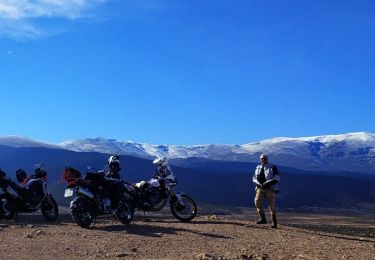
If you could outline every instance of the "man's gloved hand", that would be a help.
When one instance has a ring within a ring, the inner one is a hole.
[[[267,182],[263,184],[263,188],[265,189],[269,189],[271,185],[270,185],[269,181],[267,184]]]

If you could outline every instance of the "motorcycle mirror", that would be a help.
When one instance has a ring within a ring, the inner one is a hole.
[[[97,169],[96,168],[91,166],[87,166],[87,170],[92,171],[97,171]]]
[[[34,165],[34,170],[39,169],[41,169],[44,163],[42,162]]]

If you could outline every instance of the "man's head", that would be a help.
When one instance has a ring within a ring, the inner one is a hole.
[[[263,153],[260,157],[260,162],[263,166],[264,165],[268,164],[268,155],[264,154]]]
[[[25,171],[21,169],[17,169],[16,172],[16,176],[17,180],[21,183],[27,178],[27,175]]]

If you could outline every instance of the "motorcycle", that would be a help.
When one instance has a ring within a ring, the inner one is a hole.
[[[1,190],[0,199],[0,219],[5,219],[9,220],[14,218],[22,212],[27,213],[37,212],[40,209],[44,218],[48,221],[54,221],[58,218],[59,212],[57,203],[48,189],[46,179],[47,173],[41,169],[43,164],[39,164],[35,170],[35,175],[31,177],[25,187],[20,186],[7,176],[4,172],[0,170],[0,186]]]
[[[144,181],[134,184],[123,182],[126,191],[125,193],[129,200],[133,203],[134,207],[143,211],[160,211],[166,206],[168,201],[171,212],[174,217],[182,222],[189,222],[197,215],[197,207],[195,202],[187,193],[175,193],[174,188],[177,184],[177,180],[173,175],[166,179],[154,178],[147,182]]]
[[[89,227],[96,217],[102,215],[107,215],[112,214],[123,224],[127,225],[131,223],[134,213],[134,209],[131,204],[129,204],[125,197],[122,195],[124,191],[123,185],[116,181],[107,179],[104,175],[104,171],[94,172],[87,172],[81,179],[81,173],[77,170],[71,167],[66,167],[64,171],[63,180],[67,182],[67,186],[65,190],[64,197],[69,198],[74,196],[74,199],[70,203],[70,207],[73,218],[78,225],[83,228]],[[109,201],[108,196],[113,199]],[[106,196],[102,195],[107,192]]]

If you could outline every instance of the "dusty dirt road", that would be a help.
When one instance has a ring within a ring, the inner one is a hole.
[[[196,219],[190,223],[182,223],[172,218],[170,214],[150,214],[150,221],[146,221],[142,214],[137,214],[133,223],[129,226],[122,225],[111,217],[99,218],[96,223],[88,229],[82,229],[75,224],[66,210],[62,209],[62,213],[57,223],[46,223],[40,215],[23,215],[17,222],[0,220],[0,259],[149,259],[362,259],[375,259],[375,220],[374,216],[361,215],[357,216],[341,216],[299,213],[280,213],[279,219],[280,224],[278,229],[271,229],[269,225],[255,225],[256,216],[253,209],[246,209],[233,215],[198,215]]]

